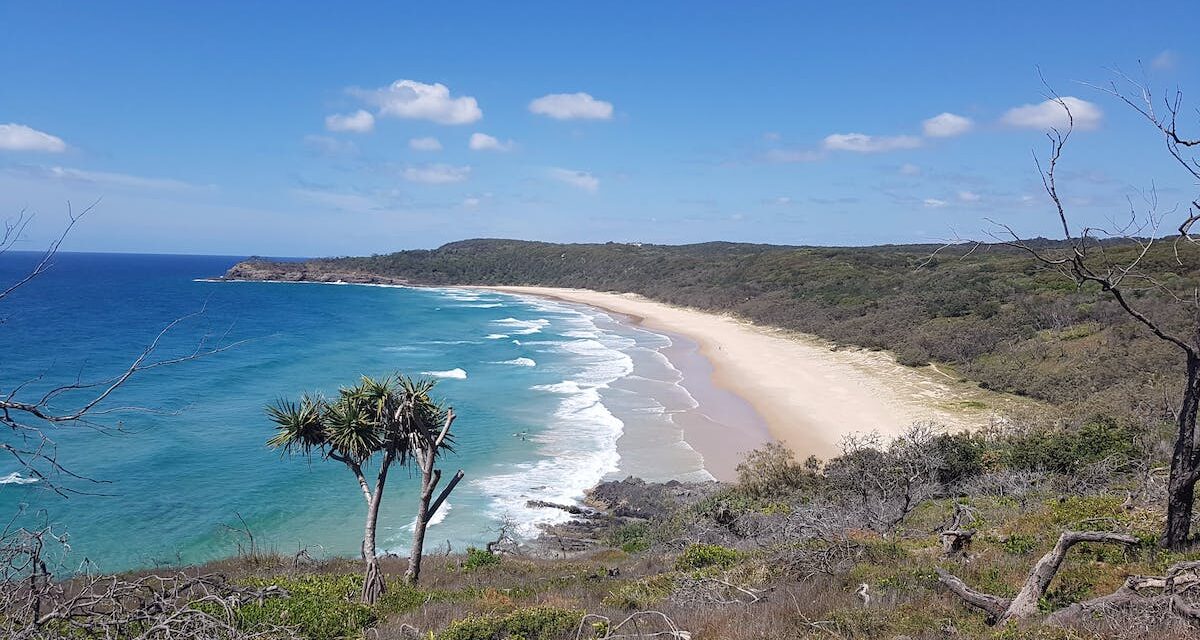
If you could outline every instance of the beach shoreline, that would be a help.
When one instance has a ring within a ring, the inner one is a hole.
[[[897,436],[916,422],[933,422],[951,430],[972,429],[988,425],[1009,398],[945,376],[932,367],[914,368],[901,365],[885,352],[838,348],[819,338],[756,325],[733,317],[670,305],[632,294],[561,288],[517,286],[469,287],[585,305],[623,317],[628,323],[664,334],[682,336],[698,344],[700,354],[711,366],[711,384],[744,400],[765,423],[770,439],[779,440],[803,458],[812,455],[825,459],[838,455],[842,438],[853,433],[875,432],[886,438]],[[752,424],[742,423],[723,430],[698,431],[683,425],[686,441],[704,457],[706,466],[723,471],[712,475],[726,479],[746,452],[764,444],[764,437]],[[697,374],[691,373],[694,387]]]

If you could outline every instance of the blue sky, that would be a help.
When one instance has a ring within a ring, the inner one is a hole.
[[[1155,184],[1164,208],[1188,201],[1195,190],[1139,115],[1084,82],[1107,83],[1114,67],[1147,76],[1157,89],[1185,88],[1200,105],[1200,45],[1163,27],[1162,17],[1197,15],[1194,2],[1162,2],[1145,11],[1123,2],[697,3],[411,3],[320,5],[313,3],[73,3],[16,1],[0,4],[0,213],[37,213],[19,248],[39,249],[64,222],[67,201],[77,208],[102,197],[101,206],[68,243],[75,250],[284,255],[346,255],[426,247],[468,237],[509,237],[558,241],[688,242],[718,240],[834,245],[921,242],[980,235],[994,217],[1029,235],[1053,234],[1053,222],[1030,153],[1044,150],[1042,131],[1055,115],[1037,107],[1046,97],[1037,69],[1060,94],[1077,98],[1078,131],[1063,161],[1063,189],[1076,220],[1096,223],[1128,213],[1127,197]]]

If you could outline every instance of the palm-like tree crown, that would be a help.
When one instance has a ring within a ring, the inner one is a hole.
[[[331,458],[360,465],[377,452],[389,452],[393,458],[403,464],[407,463],[415,451],[431,449],[447,417],[448,410],[430,396],[437,381],[396,375],[377,380],[364,376],[357,385],[340,389],[337,397],[332,400],[304,395],[298,403],[282,399],[265,408],[278,433],[267,442],[270,447],[283,449],[284,453],[310,455],[314,449]],[[450,450],[451,438],[447,435],[439,448]]]

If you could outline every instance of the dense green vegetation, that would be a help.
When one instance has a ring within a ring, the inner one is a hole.
[[[932,256],[939,246],[921,245],[838,248],[712,243],[678,246],[619,244],[559,244],[505,240],[468,240],[429,250],[403,251],[385,255],[313,261],[311,267],[391,276],[422,284],[544,285],[639,293],[656,300],[708,310],[729,311],[756,322],[818,335],[840,344],[891,350],[905,364],[945,363],[987,387],[1060,403],[1090,399],[1114,402],[1112,397],[1158,384],[1179,360],[1095,287],[1077,288],[1071,280],[1031,259],[1027,253],[1004,245],[984,245],[968,253],[967,247],[949,247]],[[1174,242],[1164,242],[1140,263],[1146,273],[1161,273],[1173,288],[1183,289],[1200,281],[1200,256],[1189,246],[1176,255]],[[1133,292],[1140,307],[1159,317],[1178,312],[1151,289]],[[1104,257],[1118,264],[1134,255],[1132,244],[1107,243]],[[1054,241],[1033,241],[1033,246],[1055,247]]]

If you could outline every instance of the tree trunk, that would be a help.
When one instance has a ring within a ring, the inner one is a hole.
[[[374,492],[369,502],[365,528],[363,546],[363,553],[365,565],[365,570],[361,601],[366,604],[374,604],[383,594],[386,588],[386,583],[380,570],[376,550],[376,540],[377,522],[388,470],[391,462],[391,454],[384,456]]]
[[[1172,456],[1168,489],[1167,521],[1161,545],[1169,550],[1181,551],[1189,546],[1194,503],[1197,465],[1195,440],[1197,410],[1200,405],[1200,358],[1189,354],[1187,364],[1187,383],[1177,419],[1178,430]]]
[[[1075,545],[1082,542],[1135,545],[1139,542],[1134,537],[1116,533],[1091,531],[1093,532],[1065,532],[1061,535],[1054,548],[1040,559],[1030,572],[1023,587],[1012,600],[1004,614],[997,621],[1003,623],[1010,619],[1017,619],[1030,617],[1038,612],[1038,604],[1066,557],[1069,550]]]
[[[416,584],[419,579],[425,534],[429,518],[429,506],[436,483],[436,476],[433,467],[433,455],[429,454],[428,461],[424,458],[420,459],[422,471],[422,486],[419,498],[418,510],[414,525],[413,541],[410,553],[408,568],[405,574],[405,581],[409,584]]]

